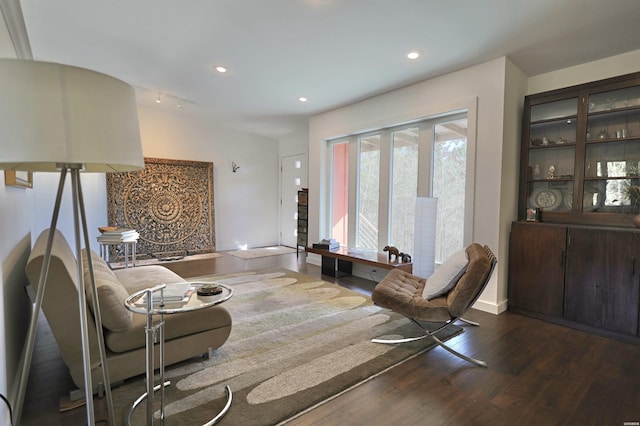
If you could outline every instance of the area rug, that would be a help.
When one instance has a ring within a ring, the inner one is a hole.
[[[432,345],[425,341],[401,345],[386,345],[369,342],[374,337],[398,338],[417,335],[419,329],[406,318],[374,305],[368,296],[298,273],[280,269],[214,277],[201,277],[193,280],[228,284],[234,289],[234,296],[224,304],[233,318],[233,328],[229,340],[208,359],[198,358],[169,367],[165,373],[172,383],[166,390],[165,414],[168,425],[203,425],[221,409],[225,401],[224,386],[229,385],[233,393],[233,402],[228,413],[221,421],[221,425],[272,425],[285,422],[298,414],[339,394],[396,365],[428,350]],[[131,403],[145,391],[144,377],[129,380],[113,392],[118,419],[124,419]],[[132,425],[145,424],[146,407],[144,403],[134,413]],[[453,326],[439,338],[447,339],[461,332],[461,327]]]
[[[174,260],[161,260],[156,258],[144,259],[136,259],[136,266],[140,266],[153,265],[160,264],[161,265],[178,261],[194,260],[205,259],[211,259],[223,256],[222,254],[213,252],[215,253],[205,253],[185,256]],[[111,269],[120,269],[125,268],[125,261],[121,261],[117,262],[110,262]],[[129,261],[129,265],[131,265],[131,261]]]
[[[267,247],[233,251],[227,253],[233,256],[238,257],[244,259],[251,259],[263,257],[271,256],[294,253],[296,252],[296,249],[284,246],[274,246],[270,247]]]

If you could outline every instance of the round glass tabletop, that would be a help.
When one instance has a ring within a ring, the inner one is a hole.
[[[167,314],[180,313],[202,309],[222,303],[232,297],[234,291],[229,287],[222,284],[207,282],[185,282],[187,283],[167,284],[163,284],[136,292],[128,297],[125,302],[126,308],[134,313],[147,314]],[[221,293],[208,296],[203,296],[198,294],[198,290],[204,286],[211,286],[213,285],[221,289]],[[146,300],[150,297],[151,303]]]

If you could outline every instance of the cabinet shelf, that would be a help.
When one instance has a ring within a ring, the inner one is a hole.
[[[533,121],[530,122],[531,125],[545,124],[549,123],[560,122],[565,122],[568,124],[573,121],[577,120],[577,115],[573,114],[575,115],[570,115],[550,118]]]
[[[600,177],[585,177],[584,181],[587,182],[594,182],[612,180],[629,180],[631,179],[640,180],[640,176],[636,175],[630,175],[628,176],[622,176]]]
[[[615,142],[627,141],[631,141],[640,142],[640,137],[638,136],[627,136],[629,137],[613,138],[600,139],[592,140],[587,140],[585,141],[585,145],[599,144],[603,144]]]
[[[588,113],[589,116],[596,116],[610,114],[619,112],[622,113],[633,112],[640,113],[640,106],[630,106],[626,107],[612,109],[609,109],[591,112]]]
[[[569,142],[565,143],[551,143],[547,145],[533,145],[529,147],[532,150],[538,150],[553,149],[565,147],[575,146],[577,144],[574,142]]]
[[[552,183],[550,184],[561,182],[571,182],[573,181],[573,177],[558,177],[560,178],[548,179],[528,179],[528,182],[533,183]]]

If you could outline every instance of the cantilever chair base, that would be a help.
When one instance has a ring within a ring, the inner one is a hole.
[[[401,344],[420,340],[429,337],[438,345],[449,352],[465,360],[481,367],[488,367],[487,363],[483,361],[467,356],[451,348],[435,336],[436,333],[451,325],[454,321],[447,322],[446,324],[434,331],[429,331],[418,322],[415,319],[409,318],[421,328],[426,333],[421,336],[409,338],[397,339],[372,339],[372,343],[391,344]],[[471,325],[480,325],[477,323],[468,321],[461,318],[459,319]]]
[[[428,280],[400,270],[391,270],[384,279],[377,284],[372,293],[372,300],[376,304],[403,315],[419,326],[425,332],[421,336],[394,340],[372,339],[373,343],[394,344],[400,344],[428,338],[449,352],[461,358],[478,366],[487,367],[486,362],[464,355],[445,344],[435,335],[458,320],[477,327],[478,323],[461,318],[478,298],[486,286],[491,276],[496,263],[496,257],[487,246],[483,246],[473,243],[465,249],[468,261],[466,268],[453,287],[448,293],[430,300],[423,297],[423,291]],[[440,325],[436,330],[430,331],[423,326],[420,321]]]

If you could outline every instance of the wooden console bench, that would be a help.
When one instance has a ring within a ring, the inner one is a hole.
[[[308,247],[305,250],[310,253],[318,254],[322,256],[322,274],[337,277],[351,274],[353,262],[358,263],[365,264],[375,268],[390,269],[398,268],[410,273],[412,272],[412,263],[392,262],[388,262],[388,253],[374,253],[370,252],[356,253],[349,253],[348,249],[342,248],[331,250]]]

